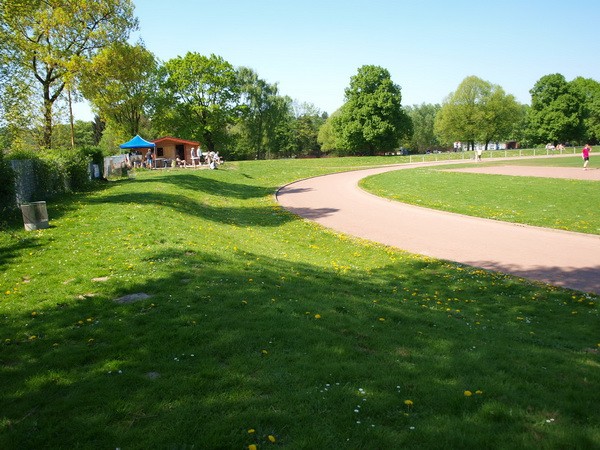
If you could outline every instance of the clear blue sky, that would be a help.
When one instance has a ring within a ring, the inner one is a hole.
[[[260,77],[271,83],[278,83],[280,93],[298,101],[311,103],[330,114],[343,104],[345,88],[360,66],[369,64],[381,66],[389,71],[393,81],[402,88],[403,105],[441,103],[447,95],[454,91],[465,77],[473,75],[500,86],[522,103],[530,103],[529,89],[545,74],[562,73],[568,81],[578,76],[600,80],[600,37],[596,29],[600,16],[600,0],[495,0],[343,0],[253,0],[134,0],[141,28],[132,37],[132,43],[141,37],[150,51],[163,62],[190,52],[219,55],[235,67],[244,66],[254,69]]]

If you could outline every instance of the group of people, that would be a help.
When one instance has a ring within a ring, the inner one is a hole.
[[[546,150],[548,150],[552,155],[555,150],[561,152],[565,149],[565,146],[563,144],[559,144],[555,146],[554,145],[553,143],[548,143],[546,146]]]
[[[191,165],[177,154],[176,158],[172,162],[172,167],[182,167],[186,168],[189,166],[194,167],[198,166],[199,167],[205,164],[211,169],[216,169],[223,164],[223,160],[219,153],[212,151],[204,153],[199,149],[192,147],[191,152]],[[151,168],[155,167],[155,157],[153,152],[150,148],[143,156],[138,150],[133,150],[126,154],[126,162],[129,167],[134,168]]]
[[[199,149],[201,148],[196,149],[192,146],[191,153],[192,167],[196,167],[196,163],[198,166],[202,166],[204,159],[204,163],[209,166],[209,169],[217,169],[219,165],[223,164],[223,160],[218,152],[211,151],[204,153]]]

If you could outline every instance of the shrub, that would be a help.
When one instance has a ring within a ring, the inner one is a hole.
[[[0,180],[3,180],[0,184],[0,215],[3,216],[10,210],[15,208],[15,174],[7,160],[4,157],[3,153],[0,151]]]

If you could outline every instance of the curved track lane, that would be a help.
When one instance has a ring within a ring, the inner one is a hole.
[[[304,218],[344,233],[419,254],[510,274],[559,286],[591,292],[600,293],[600,236],[520,225],[444,212],[408,205],[374,196],[358,188],[358,181],[365,177],[390,171],[435,165],[427,164],[390,166],[339,173],[301,180],[282,187],[276,194],[278,202],[286,209]]]

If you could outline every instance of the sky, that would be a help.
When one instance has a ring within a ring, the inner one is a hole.
[[[600,35],[594,27],[600,16],[600,1],[596,0],[386,0],[253,0],[134,0],[135,13],[139,20],[139,30],[132,34],[130,41],[143,40],[147,49],[163,62],[193,52],[208,56],[218,55],[235,67],[247,66],[269,83],[278,85],[280,95],[286,95],[301,103],[309,103],[330,115],[344,103],[344,90],[362,65],[375,65],[388,69],[393,82],[401,87],[403,106],[441,102],[467,77],[473,75],[500,86],[521,103],[531,103],[529,91],[543,75],[560,73],[569,81],[579,76],[600,81]],[[90,109],[80,103],[75,110],[76,119],[92,120]]]

